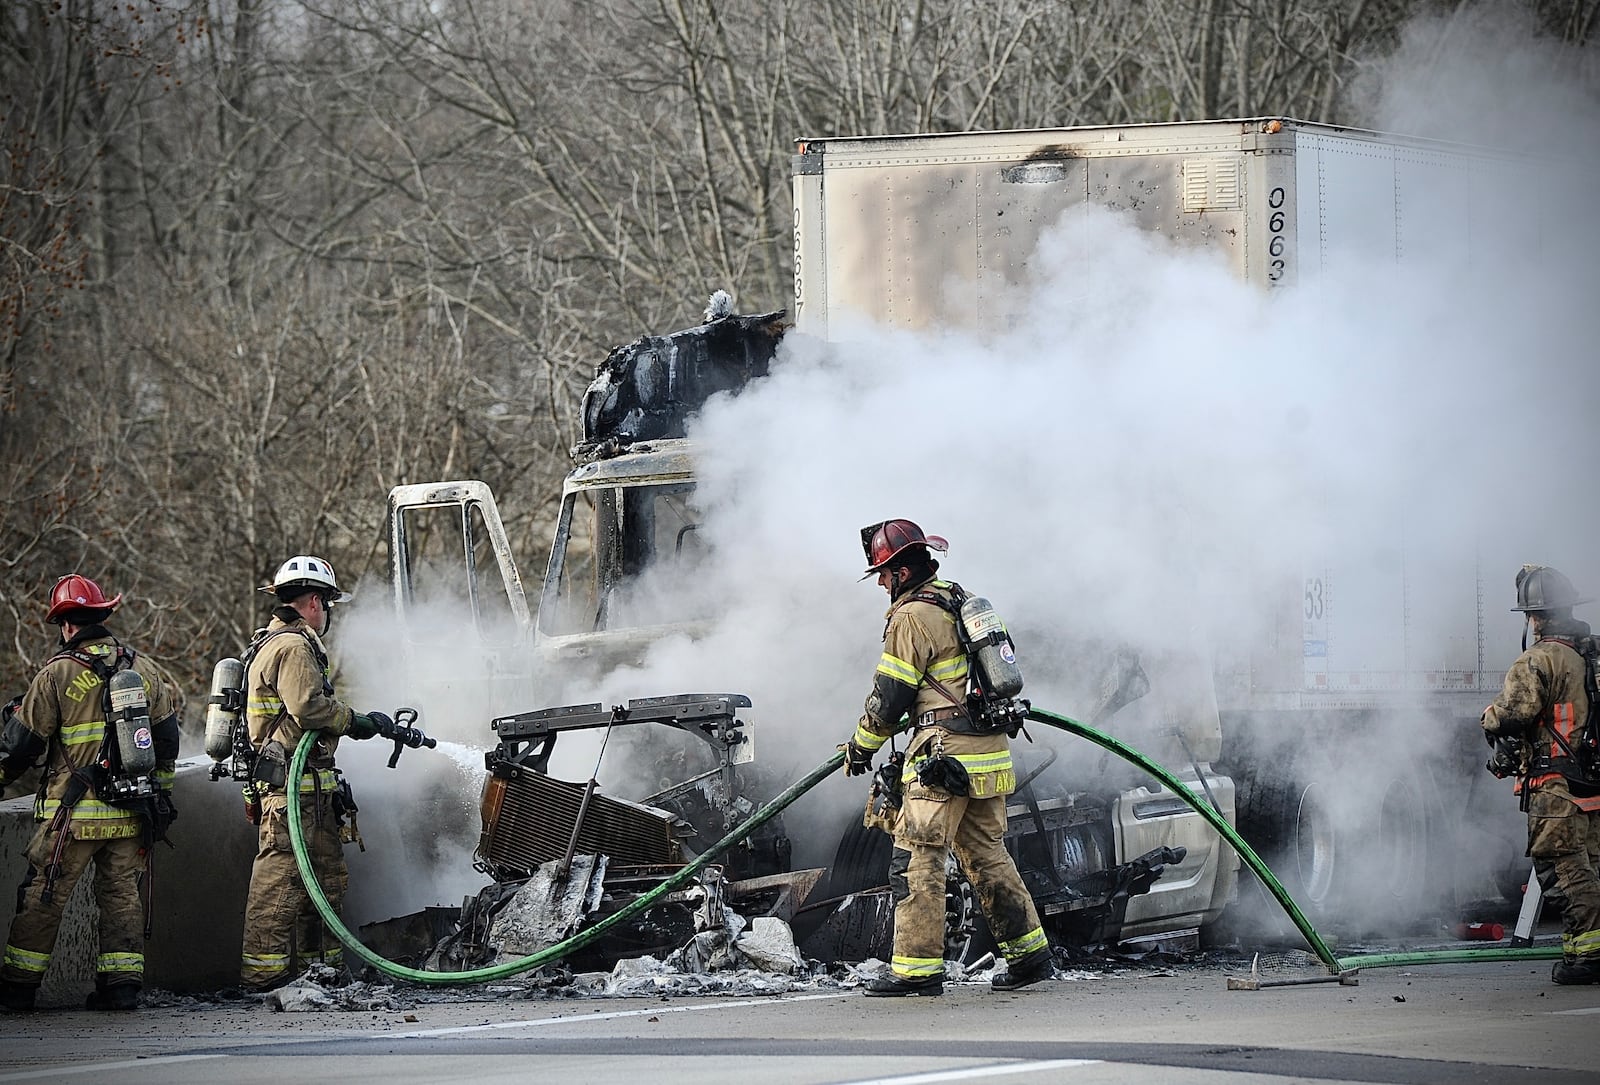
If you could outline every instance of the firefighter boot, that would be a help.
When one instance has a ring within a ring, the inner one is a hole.
[[[1565,959],[1555,962],[1552,971],[1552,981],[1559,985],[1583,985],[1600,984],[1600,957],[1582,957],[1570,961]]]
[[[7,980],[0,982],[0,1012],[25,1013],[34,1011],[38,988],[38,984],[27,984]]]
[[[864,995],[871,997],[892,997],[921,995],[928,996],[938,996],[943,994],[943,973],[922,979],[906,979],[887,972],[870,980],[864,988]]]
[[[141,984],[126,982],[100,986],[86,998],[85,1008],[89,1010],[108,1011],[131,1011],[137,1009]]]
[[[1009,962],[1007,972],[991,979],[991,989],[1005,991],[1018,989],[1036,982],[1054,977],[1053,951],[1047,946],[1024,955],[1015,961]]]

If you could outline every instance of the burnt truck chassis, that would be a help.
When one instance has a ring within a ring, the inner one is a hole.
[[[595,792],[587,798],[590,804],[601,803],[624,827],[640,824],[637,817],[628,819],[616,806],[630,807],[642,816],[647,807],[675,816],[670,846],[636,856],[635,842],[611,838],[605,851],[613,859],[635,857],[653,865],[682,858],[676,843],[691,836],[707,835],[714,840],[757,809],[742,790],[739,755],[750,741],[736,713],[751,707],[751,699],[741,694],[687,694],[633,699],[609,709],[600,704],[563,706],[496,718],[490,723],[500,742],[485,756],[492,791],[499,780],[502,794],[521,781],[551,780],[546,770],[560,733],[649,723],[670,726],[706,742],[717,760],[715,766],[636,803],[624,803]],[[727,853],[720,865],[728,876],[740,880],[788,872],[791,848],[780,818],[775,818]],[[507,856],[515,841],[500,839],[498,816],[492,818],[487,797],[484,811],[484,838],[480,841],[477,868],[499,881],[531,876],[534,864],[519,862]],[[589,814],[581,805],[572,826],[530,826],[535,832],[553,831],[570,855],[573,846],[584,843],[580,820]],[[548,844],[532,853],[547,862]],[[497,815],[505,809],[503,798],[491,811]]]
[[[455,931],[439,943],[432,954],[435,965],[453,971],[482,966],[500,951],[491,934],[497,918],[544,866],[557,863],[552,880],[560,884],[583,856],[602,856],[599,897],[585,906],[581,927],[600,921],[658,886],[685,865],[683,841],[695,838],[716,840],[757,809],[743,791],[739,768],[750,741],[738,713],[752,702],[741,694],[687,694],[635,699],[609,708],[599,703],[556,707],[495,718],[490,725],[500,740],[484,757],[489,774],[482,806],[482,831],[473,866],[495,882],[464,903]],[[619,958],[669,953],[719,921],[725,901],[745,913],[790,918],[821,872],[790,872],[790,843],[777,816],[724,854],[723,862],[708,867],[694,884],[663,897],[658,903],[567,959],[573,968],[608,968]],[[653,723],[674,728],[706,742],[717,764],[637,803],[601,794],[594,781],[581,785],[559,780],[545,771],[561,733],[628,726]]]
[[[467,905],[447,956],[459,968],[482,962],[494,954],[487,935],[496,914],[545,862],[570,864],[575,853],[607,855],[603,898],[588,920],[597,921],[651,889],[682,866],[684,839],[717,839],[756,809],[755,801],[741,789],[740,755],[749,740],[737,712],[752,705],[742,694],[686,694],[635,699],[608,709],[600,703],[557,707],[496,718],[491,725],[501,741],[484,758],[489,772],[476,867],[496,882]],[[778,817],[728,852],[723,864],[711,867],[699,890],[673,894],[633,922],[575,956],[574,966],[602,966],[622,956],[669,952],[690,939],[724,900],[746,914],[776,915],[792,924],[797,943],[808,957],[830,962],[888,955],[894,907],[887,882],[891,838],[856,821],[846,827],[829,871],[792,872],[790,843]],[[1051,792],[1040,798],[1035,785],[1056,760],[1054,752],[1022,775],[1008,806],[1012,818],[1005,840],[1045,925],[1059,945],[1089,947],[1120,927],[1128,899],[1148,890],[1168,865],[1182,862],[1185,849],[1162,847],[1115,867],[1103,868],[1113,851],[1108,803],[1083,792]],[[640,801],[625,801],[549,776],[546,770],[560,733],[649,723],[672,727],[706,742],[717,764]],[[952,859],[947,887],[947,956],[968,961],[994,948],[971,886]]]

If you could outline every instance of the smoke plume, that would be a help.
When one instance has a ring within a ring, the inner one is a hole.
[[[1509,222],[1540,224],[1476,238],[1471,262],[1353,262],[1270,298],[1206,253],[1179,249],[1106,210],[1075,211],[1046,234],[1000,332],[947,327],[919,334],[850,320],[826,343],[791,333],[768,379],[708,405],[691,431],[704,453],[699,495],[709,552],[694,581],[654,584],[656,606],[716,610],[710,633],[659,642],[643,664],[581,683],[540,675],[522,707],[693,691],[737,691],[753,696],[757,759],[780,779],[815,765],[851,734],[875,665],[885,597],[861,577],[860,526],[900,515],[952,540],[942,573],[991,599],[1014,630],[1034,703],[1078,717],[1091,714],[1108,649],[1132,645],[1151,678],[1152,693],[1106,725],[1175,758],[1174,729],[1196,742],[1200,760],[1218,760],[1216,674],[1226,678],[1287,649],[1297,667],[1306,581],[1322,576],[1345,623],[1328,633],[1354,669],[1419,674],[1483,657],[1484,672],[1502,671],[1519,650],[1511,580],[1523,561],[1557,565],[1590,593],[1600,588],[1600,554],[1589,460],[1600,393],[1594,356],[1595,236],[1585,185],[1556,185],[1600,145],[1594,58],[1536,34],[1526,16],[1485,3],[1412,23],[1393,57],[1372,61],[1360,83],[1371,127],[1507,149],[1528,181],[1499,195]],[[835,777],[786,816],[798,865],[828,863],[840,828],[860,811],[863,785]],[[1449,743],[1405,716],[1347,749],[1331,734],[1308,738],[1352,781],[1403,750]],[[382,815],[429,831],[409,769],[432,755],[418,751],[374,789]],[[482,709],[462,707],[461,722],[433,717],[445,736],[485,747]],[[588,778],[597,743],[572,741],[554,766],[560,776]],[[342,646],[362,688],[380,688],[384,656]],[[1350,784],[1332,805],[1370,811],[1381,799]],[[622,764],[601,766],[601,786],[616,788]],[[1503,816],[1516,833],[1514,801],[1503,784]],[[1064,756],[1089,764],[1086,747],[1066,745]],[[1467,800],[1447,791],[1446,812]]]

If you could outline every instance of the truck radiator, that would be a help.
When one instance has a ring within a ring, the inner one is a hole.
[[[477,851],[478,857],[501,881],[530,876],[540,864],[564,858],[582,800],[584,785],[565,782],[524,767],[513,767],[511,776],[492,776],[487,786],[483,806],[483,830]],[[605,796],[597,791],[591,796],[575,852],[608,855],[614,864],[665,864],[681,862],[681,850],[672,835],[672,817]]]

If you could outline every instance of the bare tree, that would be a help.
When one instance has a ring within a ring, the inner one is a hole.
[[[120,626],[195,690],[218,654],[236,651],[262,613],[251,591],[288,552],[323,551],[354,579],[382,568],[383,493],[393,484],[442,477],[486,477],[497,487],[511,529],[530,555],[544,547],[583,389],[610,345],[691,322],[711,288],[734,289],[746,309],[779,307],[792,291],[791,141],[802,136],[1020,128],[1274,114],[1349,123],[1351,76],[1390,49],[1410,14],[1451,6],[1417,0],[613,0],[179,0],[14,0],[0,16],[5,155],[0,155],[0,577],[0,690],[19,684],[49,649],[40,603],[56,575],[81,570],[130,595]],[[1600,0],[1530,0],[1548,32],[1580,45],[1593,36]]]

